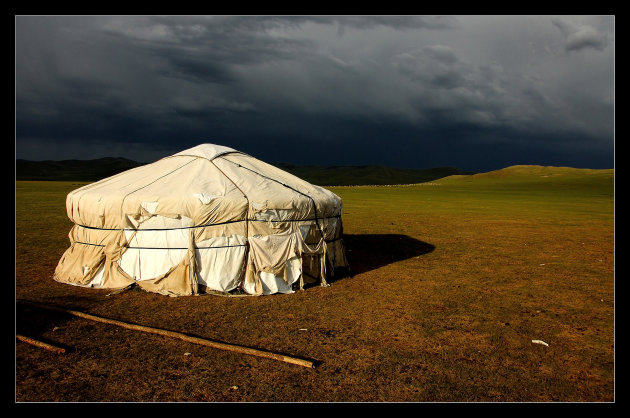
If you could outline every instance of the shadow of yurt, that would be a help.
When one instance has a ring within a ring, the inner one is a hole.
[[[346,248],[348,262],[350,266],[352,275],[360,274],[371,271],[392,263],[423,255],[431,252],[436,248],[433,245],[401,234],[344,234],[343,238]]]

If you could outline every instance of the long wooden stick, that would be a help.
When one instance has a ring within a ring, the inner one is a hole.
[[[65,353],[66,349],[59,347],[28,337],[24,336],[20,334],[16,334],[16,338],[19,340],[38,347],[43,348],[49,351],[55,352],[59,354]]]
[[[173,331],[139,325],[93,315],[82,312],[29,301],[20,300],[20,302],[37,307],[67,313],[79,317],[95,321],[114,325],[133,330],[156,334],[179,339],[185,341],[214,348],[267,358],[297,365],[309,368],[314,368],[314,362],[271,352],[247,347],[200,338]]]

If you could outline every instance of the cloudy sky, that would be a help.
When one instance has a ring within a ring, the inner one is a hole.
[[[15,157],[34,160],[90,159],[113,155],[147,163],[204,142],[230,146],[268,162],[325,165],[358,165],[375,164],[415,168],[450,166],[482,172],[516,164],[532,164],[598,168],[614,167],[614,16],[464,16],[15,16]]]

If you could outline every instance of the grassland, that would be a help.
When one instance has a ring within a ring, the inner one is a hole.
[[[310,369],[184,343],[16,304],[16,332],[72,348],[62,356],[16,342],[16,401],[267,401],[422,402],[427,401],[604,402],[615,401],[614,310],[614,170],[579,170],[567,168],[523,166],[470,176],[455,176],[412,186],[380,187],[333,187],[344,203],[344,229],[353,278],[337,278],[329,288],[313,287],[296,294],[238,298],[207,296],[171,298],[135,290],[108,296],[108,291],[62,285],[50,279],[57,262],[67,245],[71,223],[65,216],[64,195],[81,184],[56,182],[16,182],[16,297],[81,310],[98,315],[317,360],[318,368]],[[548,346],[531,343],[534,339],[546,341]]]

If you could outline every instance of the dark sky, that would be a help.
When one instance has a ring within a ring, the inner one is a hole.
[[[450,166],[482,172],[516,164],[533,164],[612,169],[614,161],[614,16],[492,16],[15,16],[16,54],[16,158],[36,160],[91,159],[112,155],[147,163],[204,142],[233,147],[268,162],[325,165],[384,165],[415,168]]]

